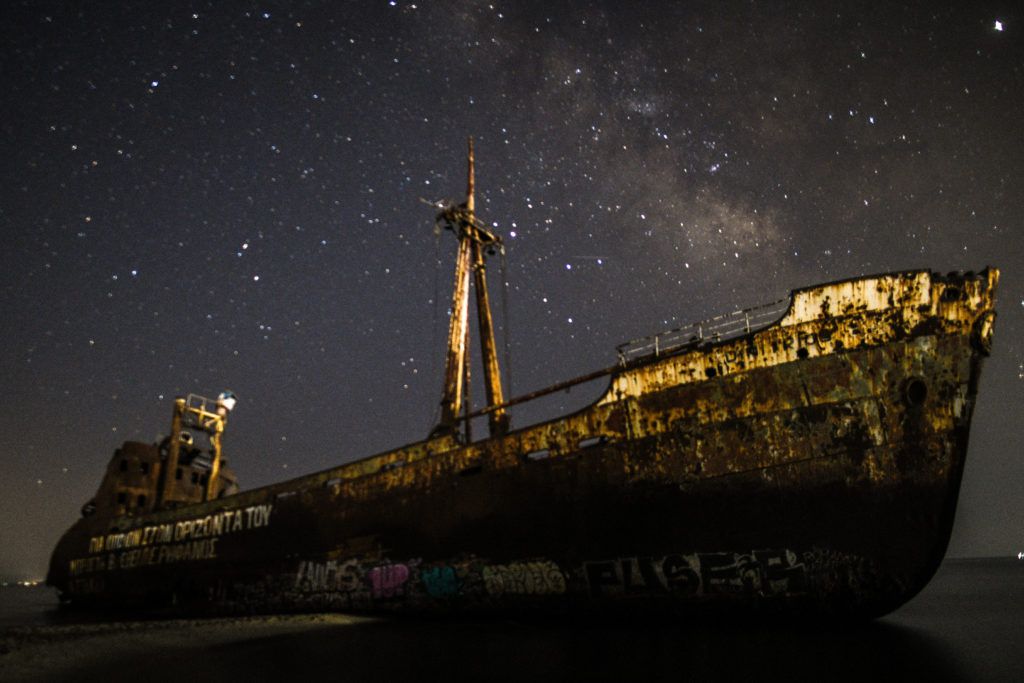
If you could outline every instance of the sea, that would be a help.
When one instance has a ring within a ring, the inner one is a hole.
[[[231,671],[250,680],[329,676],[343,680],[434,680],[531,681],[777,681],[858,681],[910,678],[931,681],[1024,681],[1024,560],[1013,558],[947,559],[928,586],[918,596],[892,614],[870,622],[857,624],[710,622],[685,618],[647,623],[610,618],[576,622],[525,621],[512,619],[470,620],[375,619],[305,631],[293,636],[270,638],[247,635],[245,620],[238,620],[235,640],[173,653],[135,653],[131,671],[137,672],[139,662],[182,661],[178,666],[154,666],[144,674],[147,680],[170,680],[181,675],[181,667],[205,661],[230,662]],[[0,632],[45,632],[97,618],[60,611],[51,588],[0,588]],[[103,663],[104,678],[120,670],[117,660]]]

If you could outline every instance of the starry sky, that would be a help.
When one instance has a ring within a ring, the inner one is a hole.
[[[419,201],[464,198],[466,138],[476,140],[477,216],[504,239],[508,254],[488,265],[502,357],[514,396],[613,364],[618,343],[785,296],[791,288],[873,273],[922,267],[944,272],[998,266],[1002,271],[995,349],[985,368],[951,555],[1008,555],[1024,549],[1024,440],[1020,428],[1024,414],[1024,127],[1024,15],[1008,7],[958,3],[778,2],[510,2],[506,0],[277,2],[14,2],[5,9],[2,31],[0,258],[0,577],[42,577],[54,543],[92,496],[113,450],[126,440],[152,441],[169,431],[173,397],[233,390],[240,398],[225,435],[225,455],[245,488],[304,474],[426,437],[438,418],[455,240],[433,232],[434,209]],[[600,385],[557,394],[539,408],[512,410],[513,427],[580,406],[598,395]]]

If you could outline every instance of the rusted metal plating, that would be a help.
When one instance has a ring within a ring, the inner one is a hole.
[[[935,428],[946,429],[969,407],[966,371],[957,377],[931,376],[925,369],[945,337],[974,338],[979,344],[990,345],[994,292],[999,272],[990,268],[977,277],[943,277],[924,271],[882,276],[795,291],[789,311],[774,325],[745,337],[668,356],[639,359],[612,377],[608,391],[591,407],[576,414],[468,445],[445,435],[265,489],[272,492],[317,485],[344,486],[344,495],[360,498],[382,489],[430,489],[433,479],[475,467],[517,467],[532,460],[567,455],[585,448],[626,440],[680,433],[681,424],[706,425],[761,416],[766,423],[776,421],[786,412],[814,406],[856,404],[858,413],[841,418],[837,431],[852,419],[866,426],[871,442],[884,441],[879,400],[895,392],[901,402],[905,390],[891,384],[905,377],[919,378],[927,401],[929,385],[952,378],[963,396],[935,416]],[[761,460],[744,464],[741,454],[754,449],[716,447],[730,456],[715,459],[702,451],[699,440],[693,451],[671,454],[678,459],[701,461],[701,478],[769,464]],[[774,454],[776,462],[805,459],[815,452],[815,444],[788,437],[755,456],[760,459]],[[904,340],[909,344],[896,372],[885,368],[892,360],[885,344]],[[793,363],[786,383],[764,371]],[[693,386],[686,402],[676,402],[672,396],[685,386]],[[801,362],[823,358],[824,366]],[[850,355],[856,351],[860,360],[851,363]]]

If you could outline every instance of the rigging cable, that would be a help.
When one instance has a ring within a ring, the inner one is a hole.
[[[504,360],[505,387],[504,400],[508,401],[513,396],[511,382],[511,352],[509,320],[508,292],[509,284],[507,273],[506,254],[504,244],[500,244],[500,261],[502,285],[502,306],[503,326]],[[511,421],[511,415],[506,418]]]
[[[440,297],[439,283],[441,267],[440,250],[440,224],[435,222],[434,232],[435,242],[433,297],[434,308],[431,333],[430,354],[430,370],[429,374],[432,384],[437,378],[437,344]],[[435,402],[431,414],[429,429],[435,428],[440,420],[441,402]]]

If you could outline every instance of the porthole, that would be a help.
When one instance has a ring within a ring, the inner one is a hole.
[[[962,290],[953,285],[948,285],[942,292],[940,299],[944,302],[955,302],[963,298]]]
[[[904,393],[907,404],[912,407],[919,407],[923,405],[927,397],[927,386],[924,381],[918,378],[914,378],[907,382]]]

